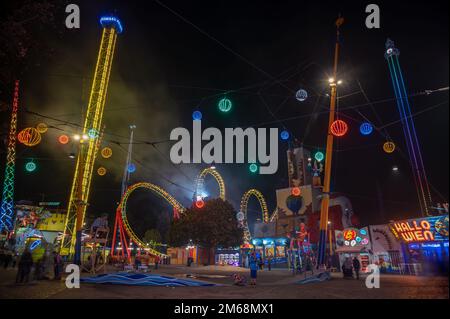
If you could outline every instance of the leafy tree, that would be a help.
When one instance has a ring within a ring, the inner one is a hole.
[[[236,212],[230,203],[219,198],[207,201],[204,207],[200,209],[194,206],[188,209],[180,217],[180,219],[173,221],[168,235],[169,239],[169,244],[173,246],[182,246],[187,244],[191,240],[196,244],[208,249],[215,248],[219,246],[224,247],[231,247],[240,245],[242,243],[243,231],[238,226],[236,216]]]
[[[149,229],[151,230],[147,230],[144,235],[144,242],[146,242],[150,244],[150,245],[154,247],[155,246],[161,242],[161,236],[160,232],[156,229]]]

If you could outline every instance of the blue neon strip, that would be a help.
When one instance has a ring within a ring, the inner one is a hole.
[[[425,172],[425,168],[419,142],[416,131],[414,122],[413,120],[410,106],[409,101],[407,98],[407,94],[402,73],[403,72],[399,72],[402,85],[403,89],[406,99],[406,103],[409,116],[409,121],[411,122],[411,126],[413,130],[413,135],[415,142],[416,149],[419,156],[419,161],[421,172],[425,181],[425,185],[427,189],[428,193],[427,195],[430,196],[429,192],[428,183],[427,177]],[[400,65],[398,58],[397,56],[396,58],[397,66],[399,70],[401,70]]]
[[[391,76],[394,87],[394,91],[396,92],[397,102],[398,107],[400,114],[401,120],[403,124],[403,130],[405,135],[407,148],[410,158],[411,163],[413,167],[413,173],[415,180],[416,186],[420,186],[423,196],[423,189],[421,177],[416,154],[416,150],[415,150],[408,119],[406,112],[405,106],[403,101],[405,98],[407,102],[406,91],[402,92],[399,82],[397,74],[395,65],[392,56],[388,60],[389,67],[391,72]],[[419,193],[418,195],[421,209],[425,208],[421,206],[427,204],[422,199]],[[397,71],[401,74],[401,70]]]

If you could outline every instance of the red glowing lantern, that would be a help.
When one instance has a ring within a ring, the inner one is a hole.
[[[301,191],[300,187],[293,187],[291,191],[292,195],[295,196],[300,196],[301,192]]]
[[[34,146],[40,143],[41,139],[41,134],[35,128],[31,127],[27,128],[26,128],[19,132],[18,137],[18,141],[23,144],[27,146]]]
[[[341,120],[335,120],[331,125],[330,130],[333,135],[337,137],[339,137],[343,136],[347,133],[348,129],[348,127],[347,123]]]
[[[61,134],[58,138],[59,143],[63,144],[67,144],[69,142],[69,138],[68,136],[63,134],[62,136]]]
[[[201,199],[197,200],[195,203],[196,207],[200,209],[204,207],[205,204],[203,200]]]

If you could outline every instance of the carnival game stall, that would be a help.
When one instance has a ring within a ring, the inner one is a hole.
[[[426,275],[439,274],[448,275],[449,269],[449,216],[447,215],[429,217],[395,221],[390,224],[390,229],[394,236],[401,244],[404,261],[401,265],[401,273],[411,274],[415,275],[422,274]]]
[[[365,227],[360,229],[356,228],[347,228],[342,231],[335,230],[335,235],[336,249],[335,251],[339,257],[340,268],[342,269],[344,263],[349,257],[351,260],[355,257],[360,261],[362,273],[367,271],[367,266],[372,263],[371,248],[371,243],[370,241],[368,227]]]

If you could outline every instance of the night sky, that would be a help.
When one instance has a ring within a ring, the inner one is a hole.
[[[314,151],[325,149],[329,101],[327,80],[332,70],[335,34],[334,22],[339,12],[346,18],[341,32],[342,44],[338,72],[344,83],[339,88],[339,109],[365,104],[342,112],[350,127],[349,134],[336,140],[333,162],[332,191],[348,195],[363,225],[386,222],[395,219],[421,216],[400,123],[388,126],[387,131],[396,143],[399,151],[387,156],[382,149],[385,138],[377,132],[368,137],[360,136],[359,127],[365,116],[377,127],[396,121],[399,117],[384,52],[386,38],[392,38],[401,52],[400,58],[409,94],[449,86],[448,2],[377,2],[381,10],[381,29],[366,29],[365,24],[365,6],[372,2],[270,1],[162,1],[180,16],[154,1],[70,1],[81,6],[81,28],[69,30],[64,27],[64,5],[58,8],[56,23],[58,31],[46,38],[50,46],[49,58],[30,68],[22,77],[19,129],[44,121],[60,129],[49,129],[40,145],[33,148],[18,147],[16,199],[55,201],[67,203],[75,162],[67,157],[75,146],[58,144],[57,137],[63,131],[72,134],[79,130],[78,126],[63,124],[62,120],[81,125],[83,111],[86,107],[101,33],[98,17],[113,12],[122,20],[124,31],[118,38],[104,116],[105,131],[104,144],[113,148],[113,155],[108,161],[99,157],[95,168],[101,165],[107,168],[108,174],[102,178],[94,172],[88,217],[106,212],[113,216],[120,193],[120,185],[126,154],[129,124],[136,124],[133,157],[138,169],[132,176],[132,182],[146,181],[161,185],[186,206],[192,196],[194,178],[204,165],[192,164],[172,165],[169,158],[170,143],[162,142],[155,147],[145,143],[168,140],[171,129],[182,126],[192,130],[192,110],[199,109],[203,114],[202,127],[272,127],[284,128]],[[412,113],[428,110],[414,117],[434,201],[448,201],[449,150],[448,125],[448,91],[411,98]],[[253,187],[263,191],[271,211],[275,208],[275,189],[287,187],[286,143],[279,141],[279,171],[273,175],[252,175],[246,165],[218,164],[217,168],[225,179],[228,198],[237,209],[243,192]],[[171,210],[151,192],[139,191],[130,199],[130,220],[140,233],[152,227],[167,228]],[[234,102],[232,112],[225,114],[218,111],[217,102],[225,94]],[[23,167],[28,158],[34,158],[39,168],[33,173],[26,173]],[[310,97],[302,104],[295,99],[295,92],[301,88],[307,90]],[[205,185],[212,196],[218,195],[218,188],[209,176]],[[24,112],[24,108],[60,120],[46,119]],[[251,200],[250,218],[255,219],[258,204]],[[2,112],[3,134],[7,129],[9,114]],[[393,165],[400,167],[398,175],[390,171]],[[373,106],[368,105],[358,83]],[[2,174],[5,160],[2,154]]]

